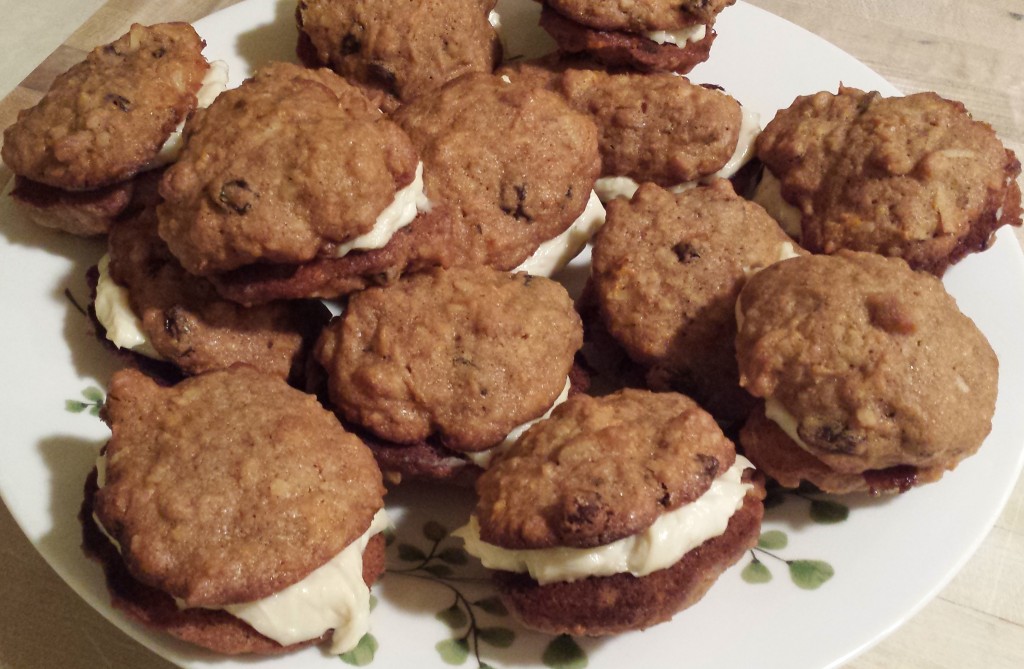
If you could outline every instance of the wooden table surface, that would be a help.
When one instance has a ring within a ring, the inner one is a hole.
[[[1008,146],[1024,157],[1024,3],[1020,0],[938,0],[898,3],[887,0],[749,0],[816,33],[857,57],[906,93],[929,89],[964,102],[976,117],[992,124]],[[1024,667],[1024,484],[1019,481],[1007,507],[977,553],[939,596],[893,634],[846,666],[852,669],[942,667],[1000,669]],[[142,669],[168,669],[172,666],[134,642],[86,605],[52,572],[18,528],[7,509],[0,504],[0,603],[0,669],[93,669],[97,667],[132,667]],[[18,109],[33,103],[55,74],[67,68],[94,46],[117,38],[133,21],[193,20],[235,2],[231,0],[35,0],[29,3],[1,0],[0,44],[4,52],[0,72],[0,129],[11,123]],[[9,181],[10,173],[0,167],[0,189]]]

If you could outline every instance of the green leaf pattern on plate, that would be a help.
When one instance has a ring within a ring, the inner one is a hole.
[[[786,564],[792,582],[801,589],[812,590],[819,588],[835,575],[834,568],[826,561],[815,559],[787,559],[773,553],[789,547],[789,538],[785,531],[777,530],[767,530],[761,534],[756,545],[750,552],[751,560],[741,571],[741,579],[750,584],[762,584],[770,582],[773,577],[770,569],[757,555],[766,556]],[[845,521],[849,515],[849,507],[837,501],[813,496],[803,490],[791,491],[774,488],[769,490],[769,494],[765,501],[766,510],[779,507],[790,496],[809,502],[808,514],[812,522],[820,524],[833,524]],[[769,506],[769,499],[773,500]]]
[[[579,645],[570,635],[560,635],[549,643],[542,656],[542,661],[545,666],[554,669],[582,669],[588,665],[587,655]]]
[[[101,389],[95,386],[89,386],[84,389],[80,393],[84,400],[74,399],[69,399],[65,400],[65,410],[72,413],[81,413],[87,411],[90,415],[99,416],[100,410],[105,400],[105,394]]]
[[[364,635],[353,649],[340,655],[340,659],[344,662],[351,665],[360,667],[368,665],[373,661],[376,652],[379,646],[375,637],[371,633],[364,634]]]
[[[515,643],[517,637],[515,629],[503,625],[481,624],[481,617],[508,618],[509,612],[498,596],[492,595],[472,600],[467,597],[460,586],[462,582],[470,580],[457,575],[456,568],[468,565],[470,561],[468,554],[450,538],[448,528],[432,519],[421,526],[422,537],[430,543],[426,548],[404,541],[395,543],[395,552],[402,565],[388,567],[387,574],[397,576],[406,576],[431,581],[446,588],[452,597],[447,605],[436,612],[434,617],[452,631],[453,636],[434,645],[443,663],[462,666],[471,656],[476,660],[478,669],[489,669],[493,666],[483,659],[482,652],[485,647],[502,649],[509,648]]]
[[[742,579],[748,583],[754,584],[765,583],[771,581],[772,577],[771,571],[759,560],[753,555],[750,563],[742,570],[741,575]]]
[[[798,587],[809,590],[817,589],[834,575],[834,569],[826,562],[818,560],[795,560],[788,562],[790,574],[793,581]]]

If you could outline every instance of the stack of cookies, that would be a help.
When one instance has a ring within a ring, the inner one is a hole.
[[[493,575],[506,604],[526,626],[552,634],[607,635],[658,624],[693,604],[758,540],[767,484],[839,494],[900,492],[937,479],[979,448],[991,427],[998,373],[996,354],[935,277],[967,254],[986,249],[999,225],[1020,225],[1019,163],[986,125],[934,93],[893,99],[847,88],[802,97],[759,132],[759,119],[724,91],[679,77],[710,56],[716,16],[732,2],[544,0],[538,20],[560,47],[540,60],[503,62],[493,0],[428,0],[410,8],[384,3],[301,0],[296,7],[299,64],[267,63],[235,89],[216,94],[224,72],[202,57],[203,42],[188,24],[137,26],[69,71],[4,134],[3,161],[18,175],[14,197],[41,223],[77,235],[107,235],[108,251],[93,273],[97,329],[127,364],[113,377],[103,414],[112,434],[87,482],[81,517],[86,552],[102,563],[115,606],[147,624],[220,653],[276,653],[323,642],[333,654],[350,650],[369,627],[369,586],[383,572],[384,487],[409,481],[476,486],[478,505],[458,534]],[[589,242],[593,258],[586,278],[558,273]],[[309,588],[326,593],[320,602],[301,596]]]

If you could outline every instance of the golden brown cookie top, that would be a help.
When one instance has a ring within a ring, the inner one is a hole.
[[[315,50],[317,60],[352,81],[385,94],[385,107],[391,110],[468,72],[491,72],[500,59],[501,47],[496,32],[487,19],[495,0],[429,0],[411,3],[323,0],[303,0],[297,7],[297,18],[301,32],[308,36]]]
[[[2,158],[14,173],[48,185],[69,190],[93,189],[128,179],[154,159],[170,134],[196,104],[196,94],[209,67],[201,52],[205,44],[188,23],[170,23],[147,26],[133,24],[129,32],[110,44],[95,48],[83,61],[56,78],[46,95],[34,106],[19,113],[18,121],[4,132]]]
[[[675,194],[651,184],[642,184],[631,200],[616,199],[608,204],[606,223],[595,237],[592,258],[592,283],[605,326],[633,360],[648,367],[656,366],[670,377],[675,388],[707,386],[720,376],[738,383],[733,342],[736,331],[734,311],[736,299],[748,274],[801,251],[762,208],[736,195],[728,181],[720,180]]]
[[[808,451],[835,470],[854,473],[900,465],[931,466],[973,454],[989,431],[996,397],[998,361],[986,339],[934,276],[910,270],[903,260],[866,253],[842,252],[834,256],[804,256],[775,264],[750,278],[737,301],[739,328],[736,343],[741,382],[753,395],[772,399],[792,417],[794,429]]]
[[[217,606],[260,599],[304,578],[365,532],[382,504],[383,488],[380,473],[368,449],[312,397],[288,386],[284,381],[243,366],[189,378],[174,387],[163,388],[133,369],[116,373],[112,379],[103,415],[113,431],[106,449],[105,483],[95,497],[95,513],[107,532],[121,545],[125,562],[134,577],[183,601],[188,606]]]
[[[941,274],[949,263],[988,245],[992,231],[1002,224],[1020,225],[1020,192],[1016,180],[1021,167],[1013,153],[1004,147],[988,124],[973,120],[962,104],[928,93],[889,98],[851,88],[840,88],[838,94],[823,92],[798,98],[790,108],[780,111],[757,139],[758,156],[780,181],[783,198],[802,213],[802,244],[814,252],[832,253],[843,248],[903,257],[915,268]]]
[[[705,177],[721,169],[736,150],[742,118],[741,106],[735,99],[719,91],[690,83],[686,78],[666,73],[625,73],[613,74],[599,70],[568,70],[562,80],[562,90],[574,108],[590,114],[599,128],[602,159],[602,176],[628,176],[638,182],[651,181],[663,186],[671,186]]]
[[[603,545],[645,530],[662,514],[698,499],[718,476],[733,465],[736,451],[711,416],[684,395],[627,389],[601,398],[577,395],[555,409],[549,419],[536,424],[477,480],[479,500],[476,509],[482,540],[509,549],[548,548],[558,546],[585,548]]]
[[[328,373],[331,400],[348,419],[395,443],[414,443],[436,434],[446,447],[463,451],[480,451],[501,442],[512,429],[545,413],[564,389],[577,350],[582,346],[582,324],[564,287],[548,279],[481,268],[465,268],[414,275],[386,287],[369,289],[352,296],[343,315],[324,331],[316,355]]]
[[[704,177],[721,169],[731,157],[739,140],[742,112],[737,101],[721,91],[690,83],[687,78],[666,73],[610,72],[585,59],[546,59],[513,63],[498,71],[515,79],[522,79],[562,94],[574,109],[591,117],[599,131],[599,148],[602,160],[601,176],[627,176],[638,182],[650,181],[663,186],[672,186]]]
[[[567,18],[592,28],[608,31],[621,31],[634,32],[677,29],[696,23],[711,23],[721,10],[733,4],[735,0],[618,0],[611,2],[604,0],[543,0],[545,4]]]
[[[186,273],[158,235],[155,211],[147,207],[137,215],[119,220],[110,233],[108,240],[111,278],[128,291],[131,308],[141,321],[141,328],[156,352],[186,373],[191,375],[244,363],[262,371],[286,379],[298,379],[303,371],[309,343],[330,317],[330,312],[317,301],[279,301],[247,308],[222,298],[207,279]]]
[[[371,230],[382,211],[394,200],[396,192],[413,181],[418,161],[416,151],[401,129],[381,115],[356,88],[327,70],[311,71],[296,65],[281,63],[266,68],[237,88],[221,94],[208,109],[196,112],[186,125],[181,157],[165,174],[160,190],[165,202],[159,206],[160,233],[183,266],[193,274],[208,275],[255,263],[302,263],[321,255],[331,255],[338,246]]]
[[[434,208],[430,216],[440,219],[436,244],[442,244],[453,265],[489,265],[506,271],[515,268],[543,242],[560,234],[583,212],[600,169],[596,127],[590,119],[572,110],[559,94],[489,74],[470,74],[455,80],[433,94],[418,99],[398,110],[394,117],[415,143],[424,162],[424,189]]]

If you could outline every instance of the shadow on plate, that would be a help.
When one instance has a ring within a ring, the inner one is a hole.
[[[298,62],[295,51],[298,38],[295,16],[296,3],[292,0],[279,0],[276,5],[274,21],[239,34],[236,40],[236,51],[247,64],[250,72],[267,62],[276,61]]]

